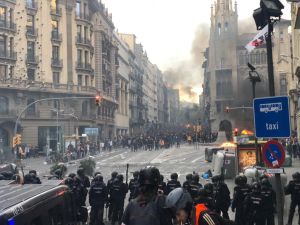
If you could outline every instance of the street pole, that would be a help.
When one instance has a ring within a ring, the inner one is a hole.
[[[268,18],[268,34],[266,39],[267,51],[268,72],[269,86],[269,95],[271,96],[275,96],[274,72],[273,64],[272,41],[273,24],[270,18]],[[283,225],[284,223],[283,213],[284,209],[283,204],[283,192],[281,180],[281,176],[278,172],[275,175],[275,187],[277,204],[278,220],[278,225]]]
[[[56,123],[57,129],[57,154],[59,151],[58,152],[59,149],[59,130],[58,125],[59,127],[58,118],[58,108],[56,111],[57,115],[56,119],[57,119]]]
[[[259,166],[259,158],[260,156],[258,147],[258,143],[256,135],[254,137],[255,142],[256,156],[256,165]],[[256,93],[255,91],[256,83],[253,79],[252,81],[252,89],[253,101],[256,97]]]

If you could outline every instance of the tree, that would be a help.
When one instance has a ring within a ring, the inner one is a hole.
[[[80,165],[79,167],[83,169],[85,174],[89,176],[93,176],[95,168],[96,168],[96,162],[92,159],[94,158],[90,157],[86,159],[85,159],[81,161],[80,160]]]

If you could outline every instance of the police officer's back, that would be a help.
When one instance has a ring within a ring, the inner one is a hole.
[[[138,194],[138,181],[139,171],[135,171],[133,174],[133,179],[130,180],[129,184],[129,188],[130,194],[129,201],[135,198]]]
[[[260,183],[256,182],[252,184],[252,189],[251,193],[247,196],[246,197],[244,202],[245,206],[246,218],[245,218],[248,222],[249,225],[253,225],[254,224],[259,225],[264,224],[264,210],[263,212],[264,197],[261,192],[261,187]]]
[[[230,194],[230,192],[227,185],[224,183],[223,176],[221,175],[217,175],[212,177],[212,181],[214,186],[214,196],[215,200],[216,212],[220,214],[222,212],[223,219],[224,218],[229,220],[228,209],[231,203]]]
[[[164,176],[162,175],[160,175],[160,178],[158,186],[158,190],[159,194],[164,195],[166,195],[166,191],[167,193],[166,188],[166,183],[164,181]]]
[[[246,221],[245,222],[244,211],[244,201],[247,195],[250,194],[251,190],[250,184],[249,186],[247,183],[247,177],[245,176],[240,176],[240,175],[235,178],[235,182],[236,186],[234,187],[234,191],[232,205],[231,207],[233,212],[235,212],[235,221],[237,225],[244,225]]]
[[[172,173],[170,177],[171,177],[171,180],[167,182],[166,193],[167,194],[168,194],[173,190],[179,187],[181,187],[181,185],[179,181],[178,180],[178,174],[176,173]]]
[[[276,207],[276,194],[272,187],[271,183],[269,182],[268,178],[263,178],[261,182],[261,192],[264,197],[263,211],[264,211],[265,220],[267,223],[267,225],[273,225],[275,224],[274,219],[274,215]]]
[[[183,184],[183,188],[189,192],[190,192],[190,185],[192,181],[192,176],[194,175],[190,174],[187,174],[186,176],[186,180]]]
[[[290,194],[291,196],[291,201],[290,208],[289,212],[288,225],[292,225],[294,214],[296,208],[298,205],[298,210],[300,211],[300,173],[298,172],[297,172],[292,175],[293,179],[294,180],[290,181],[285,189],[285,194],[288,195]],[[298,224],[300,224],[300,212],[299,214]]]
[[[193,200],[194,201],[198,194],[200,188],[202,188],[202,186],[199,182],[200,179],[198,174],[195,174],[192,176],[192,180],[190,184],[190,190],[189,190]]]

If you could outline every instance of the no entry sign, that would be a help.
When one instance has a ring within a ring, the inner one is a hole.
[[[271,140],[272,141],[268,141],[263,147],[262,151],[263,159],[266,165],[270,168],[278,168],[282,166],[285,160],[285,151],[283,146],[277,141]]]

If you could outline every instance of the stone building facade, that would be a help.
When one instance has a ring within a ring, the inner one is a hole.
[[[113,137],[115,118],[115,112],[118,107],[116,96],[115,86],[118,64],[118,49],[113,37],[114,26],[111,16],[103,4],[95,0],[82,0],[78,1],[60,0],[39,1],[35,0],[2,0],[0,6],[0,137],[7,143],[2,143],[3,146],[11,146],[16,118],[28,105],[36,101],[41,101],[33,104],[21,114],[18,128],[18,132],[22,134],[22,142],[41,147],[48,145],[53,149],[62,148],[64,141],[64,136],[81,135],[89,131],[85,128],[97,128],[98,137]],[[95,106],[95,94],[100,94],[102,99],[100,107]],[[45,102],[41,99],[50,99]]]
[[[202,103],[204,107],[202,121],[205,127],[213,132],[220,131],[226,131],[229,137],[233,128],[245,129],[253,129],[253,116],[252,111],[246,108],[242,109],[239,107],[252,107],[252,91],[251,84],[249,80],[249,69],[247,65],[248,62],[252,64],[260,75],[262,80],[256,87],[256,97],[269,96],[268,90],[267,53],[265,45],[260,46],[250,53],[245,49],[245,45],[255,37],[256,33],[252,33],[238,34],[238,19],[237,2],[233,7],[232,0],[218,0],[211,9],[211,22],[209,47],[204,54],[206,60],[203,65],[204,73],[204,77]],[[283,20],[274,28],[273,43],[273,54],[275,83],[276,95],[287,95],[287,90],[290,67],[289,61],[285,59],[285,55],[290,55],[290,39],[288,29],[290,21]],[[226,107],[232,108],[229,112],[226,112]]]

